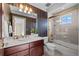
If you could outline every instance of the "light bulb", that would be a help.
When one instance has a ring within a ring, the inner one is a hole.
[[[28,7],[26,5],[25,10],[28,11]]]
[[[28,11],[28,7],[26,5],[24,12],[26,13]]]
[[[28,11],[28,13],[29,15],[32,11],[31,7]]]
[[[20,9],[18,10],[22,12],[22,9]]]
[[[31,7],[29,11],[32,12],[32,11]]]
[[[28,11],[28,15],[29,14],[32,12]]]
[[[23,5],[21,3],[20,5],[20,9],[23,9]]]
[[[20,9],[18,10],[22,12],[23,6],[24,5],[20,4]]]

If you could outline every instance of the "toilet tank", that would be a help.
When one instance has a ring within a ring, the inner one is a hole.
[[[48,42],[48,37],[43,37],[44,41],[44,44]]]

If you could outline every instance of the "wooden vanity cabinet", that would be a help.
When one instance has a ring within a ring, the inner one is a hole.
[[[40,41],[37,41],[30,43],[30,56],[42,56],[44,53],[44,47],[43,49],[44,41],[42,40],[38,40]]]
[[[44,52],[43,48],[44,42],[43,40],[39,40],[37,41],[36,41],[29,43],[21,45],[13,46],[15,47],[5,48],[4,51],[4,55],[7,56],[42,56]]]

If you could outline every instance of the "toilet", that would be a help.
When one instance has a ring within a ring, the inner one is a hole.
[[[55,47],[56,47],[54,43],[52,43],[48,42],[48,38],[45,38],[44,41],[44,54],[47,56],[54,56]]]

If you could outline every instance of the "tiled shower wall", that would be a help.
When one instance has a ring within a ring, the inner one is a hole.
[[[79,28],[78,23],[79,25],[78,21],[79,7],[78,8],[79,4],[72,7],[67,9],[56,14],[54,14],[58,16],[54,17],[55,23],[54,22],[55,26],[55,32],[53,37],[54,41],[54,43],[58,44],[56,46],[56,50],[57,48],[59,52],[60,51],[63,55],[78,55],[78,35],[79,37],[78,32],[79,34],[78,26]],[[72,17],[72,23],[70,24],[61,24],[57,22],[60,21],[61,17],[65,15],[68,15]]]
[[[67,11],[69,12],[59,13],[59,16],[57,16],[57,20],[60,20],[62,16],[67,15],[71,16],[72,17],[72,21],[71,22],[73,23],[69,24],[60,24],[57,22],[55,22],[55,37],[57,40],[61,40],[65,42],[74,44],[78,45],[78,32],[77,27],[78,29],[77,25],[78,27],[78,17],[77,12],[78,14],[77,10],[78,10],[75,6],[73,9],[69,10]]]

